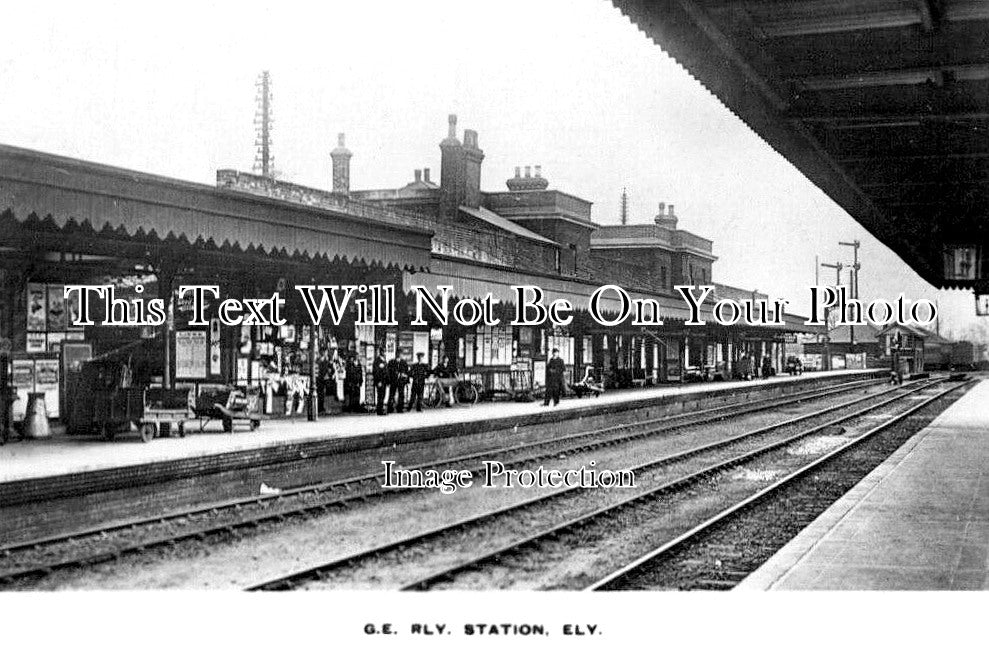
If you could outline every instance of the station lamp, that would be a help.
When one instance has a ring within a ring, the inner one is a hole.
[[[983,317],[989,316],[989,282],[983,281],[980,285],[976,285],[974,289],[974,294],[976,306],[976,315]]]
[[[976,304],[976,316],[989,316],[989,293],[975,294]]]

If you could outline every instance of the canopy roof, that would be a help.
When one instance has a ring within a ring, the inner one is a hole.
[[[946,247],[959,244],[981,244],[983,260],[989,252],[989,2],[981,0],[611,0],[623,13],[718,97],[730,109],[928,282],[941,287],[957,284],[945,278],[942,253]]]
[[[354,213],[336,212],[188,182],[0,145],[0,213],[9,213],[21,223],[33,217],[50,220],[59,228],[87,228],[91,233],[121,235],[146,239],[179,239],[192,246],[204,244],[237,248],[245,252],[278,253],[290,257],[338,259],[408,269],[428,268],[430,256],[431,232],[366,218]]]

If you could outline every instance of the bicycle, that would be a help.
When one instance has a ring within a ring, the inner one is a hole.
[[[474,382],[467,380],[458,380],[454,386],[454,399],[457,403],[469,406],[475,405],[481,399],[481,390]],[[436,408],[448,398],[447,393],[437,380],[433,379],[424,384],[423,403],[430,408]]]

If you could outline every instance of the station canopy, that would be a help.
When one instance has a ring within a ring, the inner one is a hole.
[[[989,206],[989,3],[984,0],[612,0],[614,5],[721,100],[731,110],[863,226],[907,262],[922,277],[934,286],[985,289]]]
[[[38,248],[47,237],[63,252],[116,253],[133,243],[140,253],[159,245],[173,245],[197,252],[210,248],[226,254],[241,254],[303,262],[316,258],[415,270],[429,267],[432,232],[362,217],[361,213],[334,212],[244,193],[7,146],[0,144],[0,247]]]

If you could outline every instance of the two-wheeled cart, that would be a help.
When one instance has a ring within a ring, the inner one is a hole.
[[[200,430],[204,430],[208,423],[213,420],[219,420],[224,431],[229,433],[233,431],[235,424],[245,424],[252,431],[256,430],[264,417],[261,411],[260,394],[234,388],[203,393],[196,402],[195,413],[200,422]]]

